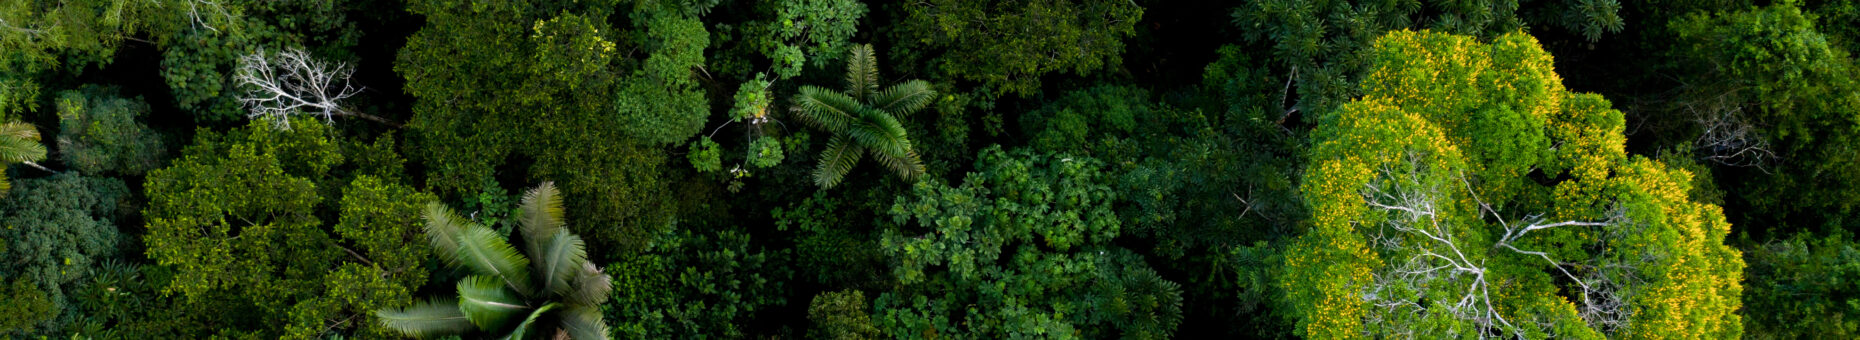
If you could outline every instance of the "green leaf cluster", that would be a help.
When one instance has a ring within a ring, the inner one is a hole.
[[[58,99],[59,134],[57,140],[60,156],[67,166],[88,174],[140,175],[159,166],[167,151],[159,135],[141,122],[148,115],[149,107],[141,98],[124,98],[117,95],[116,90],[87,85],[79,90],[62,92]]]
[[[750,235],[741,230],[724,229],[702,234],[686,230],[660,234],[647,250],[635,257],[608,265],[606,271],[625,274],[615,280],[612,294],[614,302],[605,315],[616,322],[615,335],[622,338],[740,338],[758,335],[758,330],[748,327],[750,321],[786,303],[785,284],[793,274],[787,264],[789,255],[787,251],[766,249],[752,245]]]
[[[1765,147],[1769,158],[1753,165],[1762,172],[1775,174],[1728,181],[1727,188],[1752,207],[1746,214],[1751,221],[1793,230],[1823,230],[1849,224],[1860,205],[1860,151],[1849,147],[1859,142],[1852,129],[1860,120],[1860,83],[1854,80],[1860,73],[1848,51],[1822,30],[1845,26],[1837,23],[1819,24],[1815,15],[1793,3],[1786,2],[1768,6],[1695,12],[1674,19],[1668,26],[1679,38],[1668,52],[1687,83],[1675,108],[1650,115],[1651,119],[1696,120],[1720,118],[1744,124],[1719,126],[1701,125],[1667,134],[1671,137],[1699,139],[1718,130],[1750,128],[1749,138],[1740,143],[1717,143],[1691,146],[1700,159],[1715,159],[1724,155],[1738,155],[1746,146]],[[1735,168],[1751,168],[1739,158],[1715,162]]]
[[[1849,236],[1842,232],[1827,236],[1812,236],[1804,234],[1751,247],[1747,254],[1749,264],[1746,275],[1749,280],[1745,297],[1745,335],[1752,338],[1847,337],[1860,333],[1860,320],[1853,320],[1860,312],[1860,290],[1855,283],[1860,277],[1860,250]]]
[[[366,321],[366,311],[411,303],[410,292],[424,284],[427,276],[423,259],[428,250],[415,244],[419,203],[432,199],[390,178],[375,177],[386,172],[346,167],[348,158],[329,126],[304,120],[288,131],[262,121],[222,134],[202,130],[171,166],[150,172],[145,187],[150,203],[145,211],[147,255],[158,264],[174,268],[175,274],[163,293],[185,296],[188,302],[258,313],[225,325],[254,335],[299,338],[321,337],[332,331],[386,334]],[[325,224],[323,215],[337,218],[336,225]]]
[[[1122,228],[1113,208],[1117,198],[1099,161],[1090,158],[1059,156],[991,147],[979,155],[976,168],[958,188],[931,179],[917,183],[909,197],[900,197],[890,210],[892,226],[882,232],[880,247],[890,260],[897,288],[879,296],[873,322],[888,336],[898,338],[974,337],[1010,338],[1033,337],[1049,338],[1125,336],[1135,338],[1167,338],[1181,321],[1181,292],[1178,284],[1161,278],[1136,254],[1112,244]]]
[[[20,180],[5,201],[0,201],[0,244],[8,261],[0,264],[0,277],[15,286],[21,309],[38,303],[29,300],[43,301],[45,309],[41,313],[21,316],[36,321],[11,325],[4,328],[31,331],[59,330],[76,318],[72,287],[91,279],[93,269],[104,261],[119,257],[119,244],[124,238],[114,221],[128,212],[118,210],[121,201],[128,199],[129,189],[122,181],[108,178],[92,178],[67,173],[45,178]]]
[[[945,79],[979,82],[979,91],[991,99],[1011,93],[1025,98],[1039,92],[1042,75],[1065,72],[1081,75],[1102,69],[1119,67],[1125,47],[1124,39],[1133,35],[1138,22],[1143,19],[1144,9],[1131,0],[1019,0],[1015,1],[934,0],[900,9],[898,27],[893,34],[893,53],[904,56],[908,67],[920,67]]]
[[[407,81],[405,91],[415,97],[410,135],[423,163],[433,164],[427,184],[443,194],[458,194],[475,188],[505,168],[513,168],[519,176],[557,181],[571,199],[573,219],[585,222],[571,227],[598,245],[637,248],[670,221],[661,172],[667,158],[659,147],[678,144],[698,133],[710,111],[704,90],[698,86],[709,38],[696,13],[709,6],[645,1],[622,7],[612,1],[502,1],[465,4],[454,1],[412,1],[409,10],[425,17],[425,24],[399,53],[395,68]]]
[[[1607,33],[1618,32],[1626,25],[1619,2],[1614,0],[1585,0],[1532,2],[1511,0],[1441,1],[1404,0],[1400,1],[1330,1],[1266,0],[1248,2],[1235,8],[1231,14],[1234,26],[1240,28],[1246,41],[1268,51],[1274,65],[1272,72],[1286,75],[1296,88],[1295,103],[1278,104],[1278,111],[1299,110],[1307,119],[1328,117],[1337,106],[1362,94],[1355,86],[1369,70],[1371,44],[1378,37],[1392,30],[1422,29],[1489,39],[1533,26],[1557,26],[1580,34],[1589,41],[1595,41]]]

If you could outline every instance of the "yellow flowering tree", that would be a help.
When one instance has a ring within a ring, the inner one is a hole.
[[[1288,248],[1280,284],[1300,335],[1311,338],[1414,337],[1591,338],[1733,338],[1740,335],[1741,253],[1723,243],[1729,228],[1719,207],[1689,199],[1691,173],[1624,152],[1623,115],[1598,95],[1570,93],[1554,72],[1550,55],[1531,36],[1513,32],[1483,44],[1468,36],[1396,30],[1374,41],[1370,72],[1360,84],[1366,95],[1341,106],[1337,114],[1324,118],[1313,135],[1312,159],[1300,191],[1312,214],[1306,230]]]

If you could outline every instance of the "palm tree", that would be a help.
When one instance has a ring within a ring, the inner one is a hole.
[[[457,283],[458,298],[433,299],[404,309],[376,311],[382,324],[410,336],[425,337],[460,334],[478,331],[501,335],[501,339],[519,339],[539,335],[554,338],[567,335],[575,339],[605,339],[608,333],[599,309],[611,290],[611,278],[588,261],[584,241],[564,228],[561,196],[551,182],[546,182],[526,193],[522,201],[520,225],[528,257],[521,255],[492,229],[459,217],[451,210],[438,202],[428,203],[425,231],[437,254],[449,265],[468,269],[474,274]]]
[[[814,175],[816,184],[826,188],[836,186],[864,155],[868,154],[906,180],[913,180],[924,173],[924,167],[899,120],[921,109],[936,95],[923,80],[911,80],[879,91],[877,66],[870,44],[854,47],[848,65],[846,91],[838,92],[815,86],[802,86],[795,98],[792,112],[805,123],[833,134],[826,150],[822,152]]]
[[[0,124],[0,161],[7,164],[22,163],[41,168],[34,161],[43,160],[47,155],[47,150],[40,142],[40,135],[34,126],[26,123],[13,122],[11,123]],[[6,177],[4,171],[0,171],[0,192],[4,192],[10,189],[10,182]]]

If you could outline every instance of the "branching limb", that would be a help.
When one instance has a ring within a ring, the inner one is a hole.
[[[312,59],[304,50],[291,49],[275,53],[268,53],[262,50],[242,57],[235,78],[246,90],[240,100],[248,109],[248,119],[270,118],[282,128],[289,128],[288,115],[306,113],[320,116],[326,122],[332,122],[334,116],[356,117],[398,127],[394,122],[375,116],[350,110],[342,106],[342,101],[360,93],[363,88],[351,85],[349,80],[354,70],[343,63],[330,64]]]

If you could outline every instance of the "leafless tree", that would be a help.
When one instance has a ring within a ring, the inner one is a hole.
[[[382,118],[348,109],[342,106],[342,101],[359,93],[362,88],[351,85],[349,81],[353,69],[342,63],[327,63],[313,59],[303,50],[289,49],[276,53],[268,53],[262,50],[242,57],[235,78],[245,91],[240,101],[248,108],[248,119],[270,119],[281,127],[289,128],[288,115],[305,113],[319,116],[329,123],[336,116],[358,117],[397,127],[397,124]]]
[[[1743,105],[1735,100],[1738,90],[1720,92],[1698,100],[1682,102],[1683,109],[1691,113],[1694,121],[1702,130],[1701,135],[1693,143],[1694,150],[1705,160],[1727,166],[1740,167],[1755,167],[1767,173],[1767,166],[1777,158],[1767,138],[1758,134],[1753,124],[1745,119]]]

